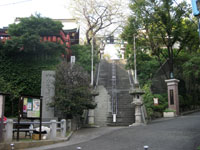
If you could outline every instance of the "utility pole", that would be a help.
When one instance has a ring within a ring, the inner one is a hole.
[[[92,39],[91,50],[91,86],[93,86],[93,60],[94,46],[94,37],[92,35]]]
[[[135,36],[133,33],[133,44],[134,58],[134,83],[137,84],[138,84],[137,78],[137,74],[136,61],[136,47]]]

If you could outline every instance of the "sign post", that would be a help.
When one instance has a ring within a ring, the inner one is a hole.
[[[153,98],[155,107],[157,105],[159,105],[159,101],[158,98]]]
[[[40,96],[21,96],[19,100],[19,108],[18,125],[17,140],[19,140],[19,132],[20,120],[21,118],[34,120],[35,119],[39,119],[40,121],[40,133],[39,137],[41,141],[41,134],[42,118],[42,97]]]

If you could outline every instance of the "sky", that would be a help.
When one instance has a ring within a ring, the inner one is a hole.
[[[15,18],[18,17],[28,17],[32,14],[39,13],[44,17],[49,17],[53,19],[63,19],[72,18],[72,16],[68,10],[67,8],[68,2],[68,0],[0,0],[0,28],[7,26],[10,24],[14,23]]]
[[[0,0],[0,28],[8,26],[8,24],[10,24],[14,23],[15,18],[18,17],[28,17],[32,14],[39,13],[44,17],[49,17],[53,19],[65,19],[72,18],[72,13],[71,15],[67,8],[68,6],[69,8],[69,0]],[[178,2],[182,0],[176,0]],[[190,0],[186,0],[188,1]]]

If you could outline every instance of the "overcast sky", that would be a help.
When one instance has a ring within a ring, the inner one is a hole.
[[[69,0],[0,0],[0,28],[2,28],[4,26],[9,26],[7,25],[13,23],[16,17],[28,17],[32,14],[39,13],[44,17],[49,17],[55,19],[61,19],[72,18],[72,17],[67,10],[67,1]]]
[[[28,17],[32,14],[39,13],[44,17],[49,17],[53,19],[61,19],[72,18],[72,16],[68,10],[67,8],[69,4],[69,0],[0,0],[0,28],[5,27],[3,26],[8,26],[8,24],[12,24],[14,21],[16,17]],[[181,0],[175,0],[178,2]],[[186,0],[188,1],[190,0]]]

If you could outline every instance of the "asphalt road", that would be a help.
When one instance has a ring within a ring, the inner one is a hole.
[[[83,142],[76,144],[67,144],[61,148],[60,146],[56,147],[48,148],[50,150],[75,150],[80,147],[84,150],[144,150],[144,145],[148,145],[150,150],[197,150],[197,147],[200,146],[200,112],[189,115],[179,117],[172,119],[162,119],[154,121],[146,126],[129,127],[125,128],[120,128],[113,130],[98,137],[91,139],[85,139],[90,137],[89,132],[87,136],[83,136],[75,135],[71,140],[78,138],[83,138]]]

